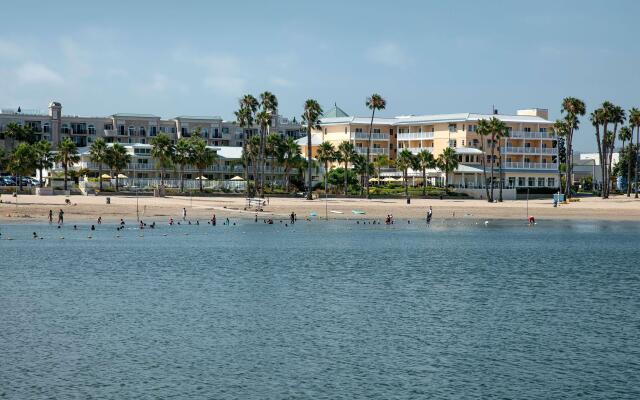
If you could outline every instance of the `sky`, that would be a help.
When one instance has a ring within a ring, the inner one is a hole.
[[[539,107],[549,109],[551,119],[559,118],[562,98],[571,96],[583,99],[589,112],[607,99],[627,109],[640,106],[640,2],[636,1],[427,1],[223,1],[29,1],[5,1],[0,29],[0,107],[45,110],[50,100],[61,101],[64,114],[102,116],[120,112],[149,113],[168,118],[180,115],[219,115],[232,120],[240,95],[268,90],[278,95],[281,115],[299,118],[305,99],[314,98],[327,110],[336,103],[350,115],[369,115],[364,102],[371,93],[379,93],[388,101],[383,116],[467,112],[490,113],[494,105],[501,113],[512,114],[519,108]],[[586,117],[574,139],[576,151],[595,150],[594,131]]]

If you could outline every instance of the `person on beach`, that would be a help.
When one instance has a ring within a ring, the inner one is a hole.
[[[432,217],[433,211],[431,206],[429,206],[429,208],[427,212],[426,220],[427,224],[430,224]]]
[[[186,208],[183,208],[183,210],[182,214],[183,218],[181,219],[186,220],[187,215],[187,211]]]
[[[53,220],[53,212],[50,208],[49,213],[49,217],[48,215],[49,223],[51,224]]]
[[[91,225],[91,226],[90,230],[93,231],[95,231],[95,225]]]
[[[212,225],[215,226],[216,226],[216,215],[214,214],[211,220]]]
[[[256,213],[255,215],[254,222],[257,223],[258,221],[258,214]]]
[[[120,221],[120,226],[124,227],[125,225],[125,223],[124,219],[121,218]]]
[[[292,211],[290,215],[290,223],[293,224],[295,223],[295,213]]]
[[[58,225],[63,224],[64,222],[64,211],[61,209],[60,208],[58,215]]]
[[[37,239],[38,237],[37,233],[35,232],[33,232],[33,239]]]
[[[100,225],[102,220],[100,215],[97,220],[97,224],[99,224]]]

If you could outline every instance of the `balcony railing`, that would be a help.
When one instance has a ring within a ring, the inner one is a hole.
[[[388,154],[389,152],[387,148],[371,148],[370,151],[370,155]],[[367,153],[367,149],[362,147],[356,147],[355,149],[357,153],[357,154],[366,155]]]
[[[535,132],[515,131],[511,131],[509,137],[512,138],[521,138],[544,139],[556,139],[556,135],[554,133],[550,132]]]
[[[521,154],[548,154],[553,155],[557,154],[557,148],[552,148],[530,147],[516,147],[506,146],[501,148],[501,151],[506,154],[508,153]]]
[[[407,140],[433,139],[434,135],[434,132],[411,132],[409,133],[398,133],[398,141]]]
[[[351,135],[351,139],[354,140],[368,140],[370,135],[366,132],[352,132]],[[371,139],[374,140],[379,140],[388,141],[389,139],[389,134],[385,133],[372,133],[371,135]]]
[[[433,152],[433,147],[405,147],[403,148],[398,148],[398,152],[400,152],[405,149],[408,150],[414,154],[417,154],[423,151],[427,151],[431,153]]]
[[[554,171],[558,171],[558,163],[542,163],[520,162],[505,162],[504,167],[508,169],[541,169]]]

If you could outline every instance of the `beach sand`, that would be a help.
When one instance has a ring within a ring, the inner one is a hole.
[[[383,219],[389,213],[397,219],[423,219],[429,206],[433,207],[434,219],[445,218],[506,219],[526,219],[527,215],[533,215],[538,220],[563,219],[640,221],[640,200],[623,196],[615,196],[606,200],[590,197],[554,208],[551,199],[528,200],[528,214],[526,200],[507,201],[492,204],[482,200],[434,199],[412,198],[410,206],[404,199],[375,199],[369,200],[357,198],[330,199],[325,203],[324,199],[310,201],[299,198],[270,198],[269,203],[259,215],[258,219],[271,218],[278,219],[287,218],[292,211],[300,218],[305,218],[314,213],[320,218],[324,218],[326,208],[329,219]],[[2,194],[0,208],[0,223],[32,223],[47,222],[48,210],[53,210],[55,223],[59,208],[64,210],[65,221],[95,221],[100,215],[104,223],[116,223],[122,218],[128,221],[136,220],[136,196],[111,196],[111,204],[107,205],[105,196],[70,196],[71,205],[65,205],[65,196],[47,196],[21,195],[16,198]],[[171,218],[182,219],[182,208],[187,208],[187,220],[209,220],[214,213],[217,218],[254,218],[255,211],[245,211],[246,200],[241,197],[185,197],[178,196],[164,198],[138,197],[138,208],[141,220],[163,222]],[[365,215],[354,215],[351,210],[363,210]]]

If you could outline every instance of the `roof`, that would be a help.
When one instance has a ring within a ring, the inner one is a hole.
[[[321,137],[318,135],[313,135],[313,133],[311,137],[312,141],[312,146],[320,145],[322,142]],[[309,143],[307,141],[307,135],[296,140],[296,143],[301,146],[305,146]]]
[[[113,117],[126,118],[126,117],[133,118],[159,118],[161,117],[151,114],[144,114],[124,113],[117,113],[112,115]]]
[[[509,123],[539,123],[550,124],[551,122],[543,118],[535,116],[516,115],[494,114],[462,113],[454,113],[452,114],[412,115],[408,115],[392,117],[376,117],[373,122],[374,124],[385,125],[403,125],[426,124],[445,123],[472,122],[484,119],[488,119],[495,117],[502,121]],[[329,124],[370,124],[372,118],[368,117],[360,117],[350,116],[336,117],[330,116],[321,118],[320,123],[324,125]]]
[[[321,125],[326,124],[365,124],[367,125],[371,123],[371,117],[356,117],[346,116],[348,117],[321,118],[320,123]],[[384,118],[376,117],[373,121],[374,124],[379,125],[392,125],[396,123],[396,118]]]
[[[334,103],[334,107],[329,110],[322,115],[323,118],[332,118],[349,117],[349,115],[344,111],[340,108],[338,107],[336,103]]]
[[[174,118],[176,119],[180,119],[199,120],[222,120],[222,117],[218,116],[178,116]]]
[[[475,148],[461,147],[456,147],[455,150],[456,154],[467,155],[477,155],[482,154],[484,153],[480,150]]]

